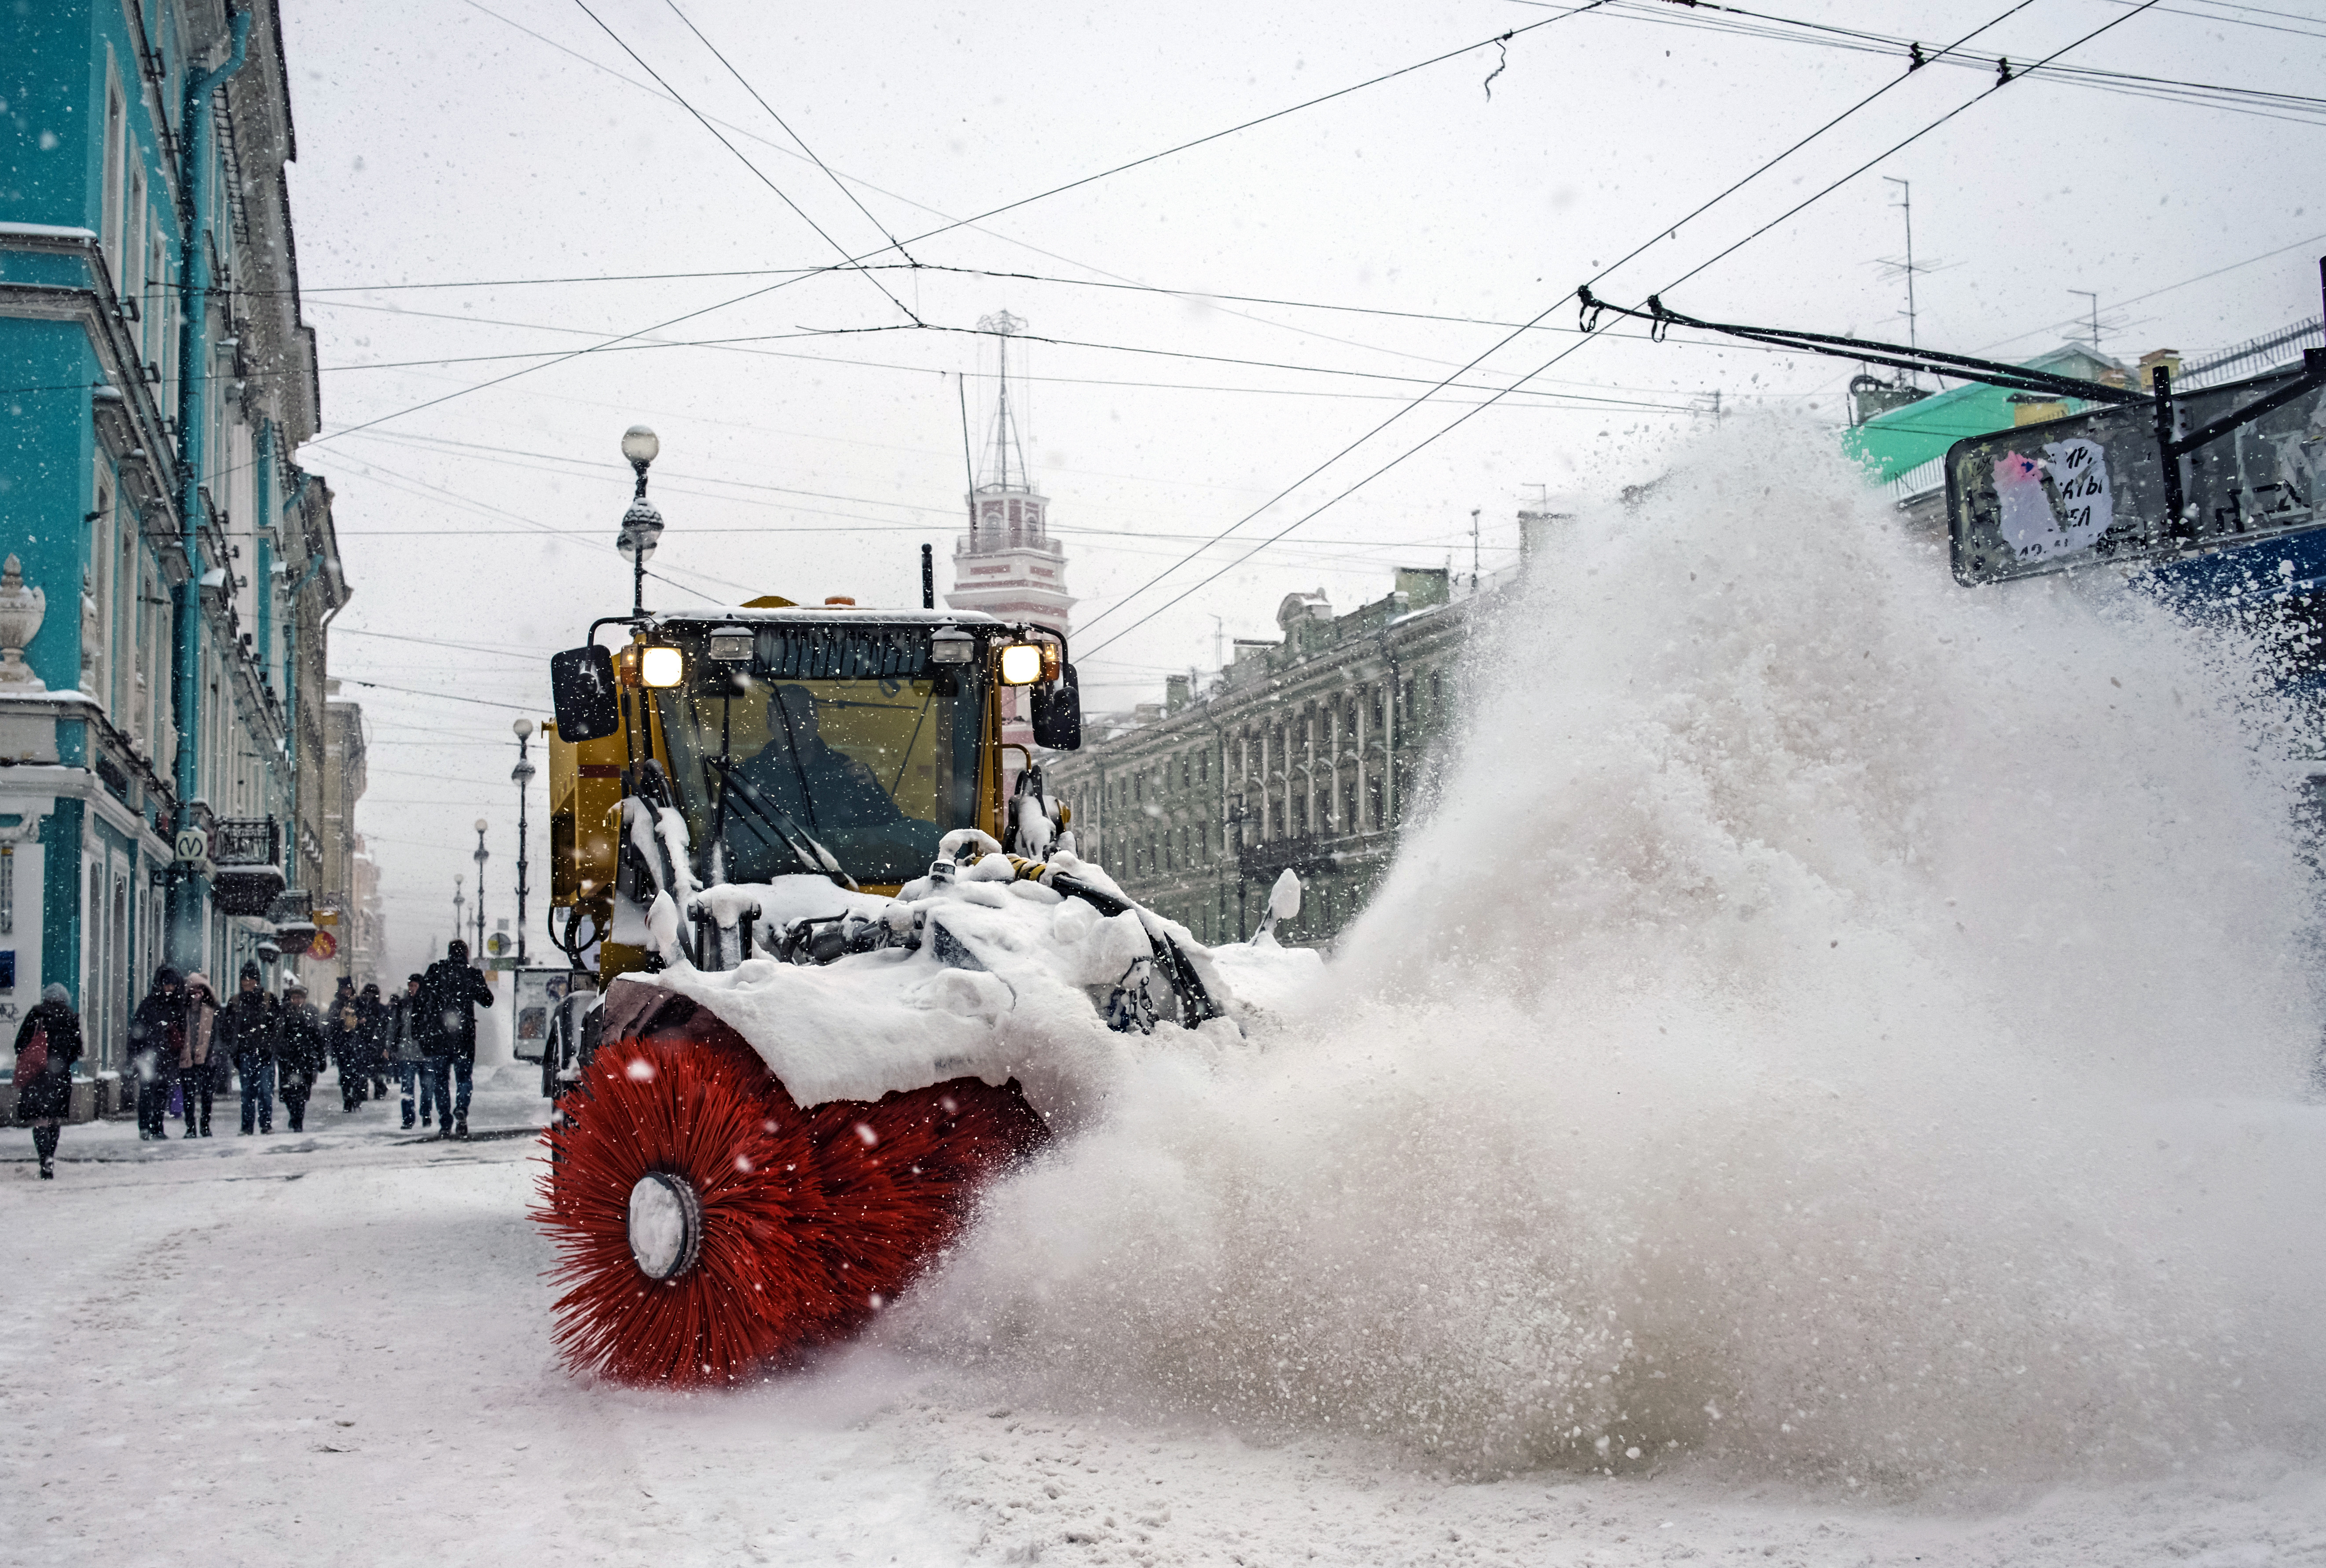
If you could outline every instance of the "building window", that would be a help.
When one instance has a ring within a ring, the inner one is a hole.
[[[1429,698],[1431,710],[1434,716],[1441,712],[1442,693],[1440,672],[1434,670],[1429,674]]]
[[[124,210],[121,184],[126,148],[126,107],[108,50],[103,153],[103,186],[100,242],[105,251],[110,279],[117,294],[125,288],[122,237]]]

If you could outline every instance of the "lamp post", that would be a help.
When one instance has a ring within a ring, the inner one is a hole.
[[[632,502],[623,516],[617,540],[618,550],[634,563],[634,616],[643,616],[643,578],[646,561],[654,553],[665,524],[659,513],[647,498],[647,469],[659,452],[658,438],[649,427],[634,424],[621,438],[622,455],[632,464],[636,476],[636,489]]]
[[[527,758],[528,742],[535,727],[531,719],[521,717],[511,725],[520,748],[520,757],[510,776],[520,791],[519,840],[516,884],[516,956],[521,969],[526,957],[527,836],[527,793],[535,770]]]
[[[485,844],[485,836],[488,824],[486,819],[479,818],[475,823],[479,842],[472,857],[479,868],[479,886],[476,899],[475,920],[477,937],[471,954],[479,962],[484,958],[485,911],[482,894],[484,868],[489,855]]]
[[[465,895],[462,891],[465,878],[462,875],[456,875],[454,900],[455,918],[451,940],[459,940],[464,928]]]

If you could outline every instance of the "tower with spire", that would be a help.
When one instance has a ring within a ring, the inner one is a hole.
[[[1013,412],[1009,342],[1028,323],[1006,311],[980,319],[979,330],[993,335],[1000,350],[1000,371],[995,416],[967,497],[969,529],[957,537],[954,558],[954,585],[945,600],[951,608],[985,612],[1003,620],[1034,620],[1069,634],[1069,613],[1075,599],[1066,592],[1064,552],[1047,530],[1047,498],[1033,487]],[[1033,740],[1021,691],[1006,692],[1002,741],[1032,747]],[[1018,754],[1007,753],[1009,772],[1015,774]]]

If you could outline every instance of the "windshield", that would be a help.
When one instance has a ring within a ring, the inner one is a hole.
[[[897,884],[925,873],[944,831],[973,824],[976,756],[981,710],[975,677],[970,672],[929,668],[917,650],[876,632],[869,635],[881,657],[848,657],[849,648],[823,639],[803,659],[786,634],[762,632],[749,675],[724,692],[725,674],[689,659],[707,678],[657,693],[657,707],[680,802],[697,846],[718,843],[721,858],[708,868],[717,880],[761,883],[779,875],[822,870],[818,845],[859,883]]]

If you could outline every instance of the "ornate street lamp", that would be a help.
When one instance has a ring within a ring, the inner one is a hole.
[[[466,900],[463,889],[465,876],[456,875],[454,900],[455,918],[452,934],[454,940],[460,939],[464,928],[465,918],[464,912]]]
[[[516,886],[516,956],[521,969],[526,957],[527,836],[527,792],[536,771],[527,756],[529,738],[535,728],[531,719],[521,717],[511,725],[519,745],[520,757],[510,776],[518,788],[520,800],[519,839]]]
[[[479,884],[476,899],[475,918],[477,936],[472,951],[472,959],[480,963],[484,960],[485,924],[485,909],[482,894],[485,864],[489,857],[484,840],[488,823],[486,819],[479,818],[474,824],[479,840],[472,857],[479,868]]]
[[[646,561],[653,555],[665,525],[661,515],[647,497],[647,469],[659,452],[659,440],[650,428],[637,424],[625,432],[620,443],[623,454],[635,469],[637,485],[633,500],[622,519],[617,540],[618,550],[634,563],[634,616],[643,616],[643,578]]]

